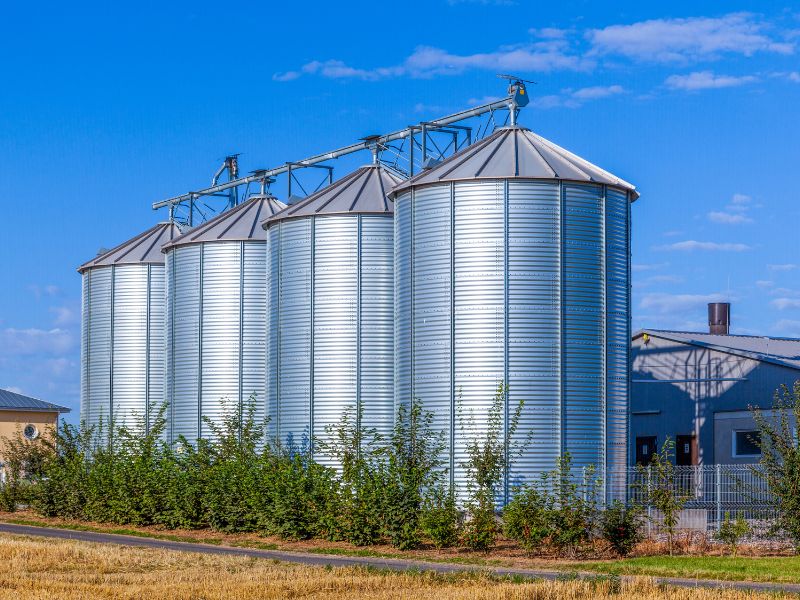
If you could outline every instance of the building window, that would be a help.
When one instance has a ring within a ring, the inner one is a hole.
[[[734,431],[733,442],[733,457],[756,457],[761,455],[760,441],[761,439],[760,432],[755,430],[747,430],[743,431]]]
[[[23,430],[23,434],[26,439],[31,440],[36,439],[39,433],[37,427],[32,424],[27,424]]]

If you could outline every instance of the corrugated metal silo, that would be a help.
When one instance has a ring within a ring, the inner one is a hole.
[[[110,419],[117,425],[132,428],[148,426],[150,417],[163,404],[164,352],[163,328],[165,305],[164,274],[164,259],[160,247],[180,233],[172,223],[161,223],[84,264],[78,270],[82,276],[81,419],[91,426],[107,427]]]
[[[363,407],[363,428],[374,428],[385,435],[391,432],[393,421],[393,243],[392,204],[386,195],[401,180],[382,166],[365,166],[266,221],[268,247],[270,336],[269,347],[269,408],[272,435],[282,444],[302,448],[313,439],[325,439],[325,426],[336,424],[348,408]],[[324,464],[333,465],[333,460],[317,452],[315,458]]]
[[[272,196],[255,196],[173,240],[161,249],[166,255],[167,312],[166,317],[166,396],[170,404],[170,439],[176,441],[181,434],[193,443],[197,438],[211,436],[205,417],[218,423],[238,409],[254,394],[256,398],[256,419],[265,419],[266,389],[265,368],[267,328],[265,264],[266,250],[266,234],[260,226],[261,221],[286,207]]]
[[[569,451],[577,472],[593,464],[601,472],[626,468],[629,322],[629,205],[638,195],[633,186],[526,129],[506,127],[395,188],[395,393],[398,404],[417,399],[435,413],[437,426],[448,433],[448,452],[453,483],[463,491],[465,484],[466,438],[458,408],[473,416],[479,431],[486,426],[486,417],[499,383],[509,385],[505,422],[520,400],[526,402],[516,437],[532,441],[511,468],[505,483],[505,498],[514,486],[553,469],[558,456]]]

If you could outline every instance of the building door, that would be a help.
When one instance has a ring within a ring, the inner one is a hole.
[[[636,463],[642,465],[648,465],[653,460],[653,456],[656,452],[656,436],[636,437]]]
[[[693,466],[698,464],[697,439],[695,435],[676,435],[676,466]]]

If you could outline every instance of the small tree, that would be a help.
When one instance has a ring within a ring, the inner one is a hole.
[[[661,515],[660,527],[667,533],[669,555],[672,556],[674,535],[678,524],[679,516],[690,496],[680,490],[675,474],[675,468],[672,461],[675,446],[673,441],[667,437],[660,451],[654,454],[650,464],[646,466],[641,465],[637,467],[643,481],[636,484],[643,498],[644,504],[649,505],[656,509]],[[656,518],[650,517],[654,522]]]
[[[731,520],[730,513],[726,512],[725,517],[717,533],[717,538],[724,543],[729,546],[732,556],[736,557],[739,544],[742,539],[752,533],[752,529],[740,513],[735,520]]]
[[[641,527],[641,508],[637,506],[627,506],[622,502],[616,500],[602,512],[600,528],[603,538],[608,542],[616,553],[621,556],[627,556],[632,550],[643,538]]]
[[[790,537],[795,547],[796,552],[800,553],[800,428],[800,381],[794,383],[793,389],[783,386],[775,393],[772,416],[767,416],[758,408],[751,408],[760,436],[757,442],[761,450],[760,468],[753,468],[754,475],[765,482],[770,494],[770,502],[778,515],[776,527]]]
[[[460,532],[460,517],[453,490],[440,485],[435,486],[427,492],[424,502],[420,522],[422,530],[430,539],[436,548],[450,548],[458,543]]]

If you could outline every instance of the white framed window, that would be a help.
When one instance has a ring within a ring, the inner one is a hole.
[[[734,430],[732,433],[732,456],[738,458],[751,458],[761,456],[761,450],[760,445],[761,435],[758,430]]]

